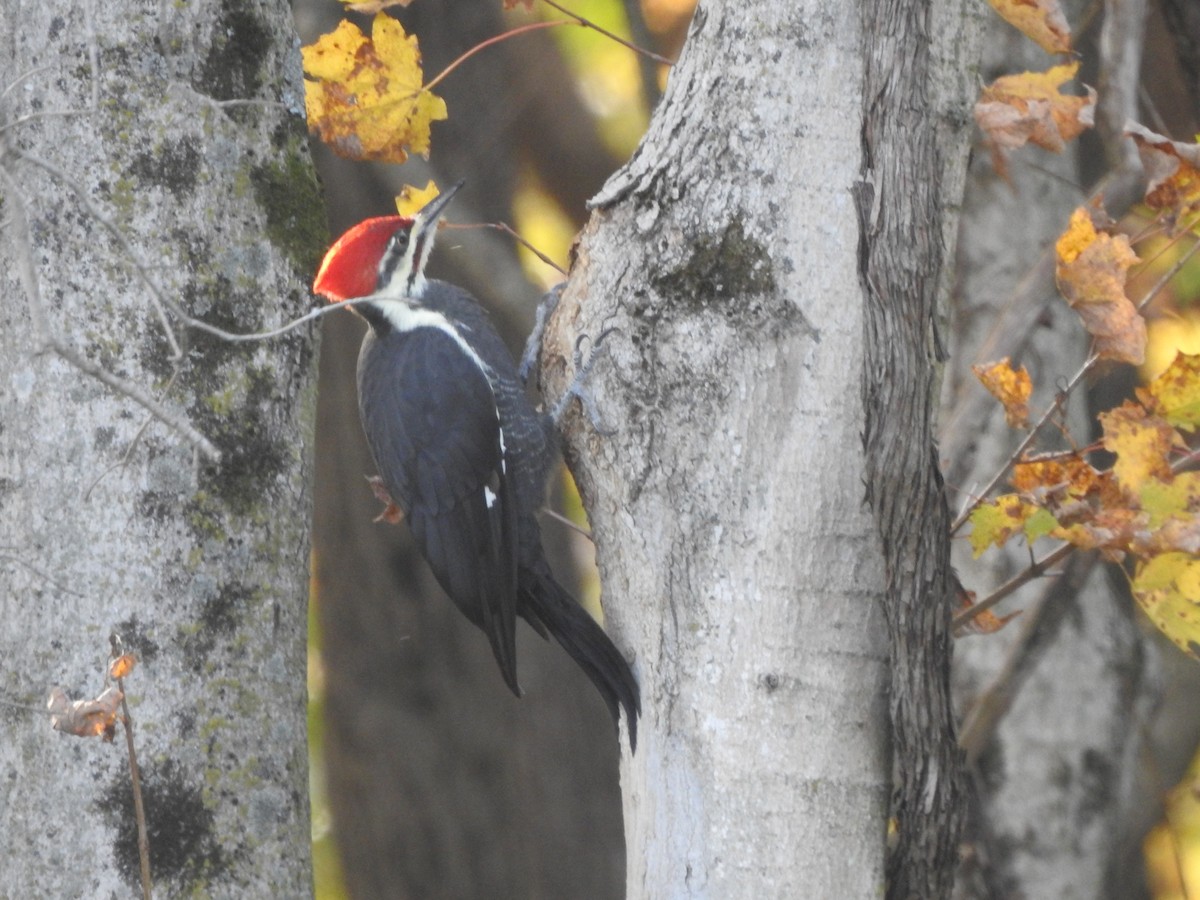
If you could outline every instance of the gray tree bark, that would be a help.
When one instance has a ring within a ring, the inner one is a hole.
[[[314,386],[313,342],[306,331],[261,344],[230,344],[186,328],[161,303],[243,333],[281,325],[311,304],[305,285],[325,239],[317,189],[307,155],[298,56],[288,5],[270,0],[240,4],[0,3],[0,345],[0,654],[6,665],[3,700],[38,707],[56,682],[80,699],[100,692],[111,631],[142,661],[126,682],[135,726],[158,895],[303,896],[311,891],[305,726],[306,594]],[[130,897],[140,880],[125,747],[54,733],[46,716],[0,704],[7,739],[0,743],[0,852],[4,874],[0,896]]]
[[[543,353],[542,377],[554,397],[568,381],[576,335],[613,329],[589,382],[612,436],[574,419],[568,454],[592,519],[610,630],[635,662],[645,707],[637,755],[623,758],[629,896],[874,896],[883,891],[891,774],[888,691],[904,690],[909,712],[893,707],[895,728],[912,729],[911,712],[927,721],[924,737],[896,745],[913,756],[896,764],[918,775],[900,785],[904,855],[891,867],[896,897],[929,885],[944,893],[959,810],[947,689],[946,517],[908,522],[918,541],[899,547],[893,521],[864,507],[864,431],[880,428],[922,472],[925,503],[942,504],[933,464],[930,402],[919,399],[906,428],[863,405],[865,360],[880,360],[869,373],[927,398],[937,375],[929,344],[941,272],[938,243],[951,229],[961,175],[974,36],[957,1],[917,7],[894,42],[887,9],[816,0],[735,6],[719,0],[699,5],[686,45],[645,141],[599,196]],[[876,355],[905,333],[866,334],[867,292],[879,290],[916,340],[890,361]],[[887,284],[864,285],[861,245],[922,272],[909,283],[883,260]],[[861,227],[853,193],[865,177],[874,179],[877,218]],[[934,153],[909,155],[897,141],[904,115]],[[905,219],[904,187],[923,191],[919,220]],[[904,511],[906,495],[875,482],[875,494]],[[913,784],[937,798],[931,809],[911,796]],[[934,637],[929,652],[911,643],[920,633]],[[904,225],[931,240],[902,242]]]

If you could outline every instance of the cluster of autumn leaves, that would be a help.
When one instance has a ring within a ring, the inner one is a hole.
[[[970,541],[976,556],[1019,535],[1030,543],[1047,536],[1120,562],[1131,560],[1130,581],[1134,597],[1156,626],[1185,652],[1200,659],[1200,472],[1193,471],[1199,456],[1186,441],[1200,424],[1200,356],[1178,355],[1167,369],[1123,405],[1098,416],[1103,434],[1097,446],[1050,454],[1023,453],[1013,463],[1009,479],[1011,492],[976,506],[970,516]],[[1079,315],[1093,342],[1089,365],[1103,359],[1140,365],[1145,359],[1147,331],[1138,306],[1126,294],[1127,271],[1140,260],[1127,238],[1097,203],[1077,209],[1056,244],[1056,279],[1061,295]],[[999,173],[1004,174],[1007,153],[1028,142],[1056,152],[1091,124],[1096,95],[1089,87],[1087,97],[1064,95],[1059,89],[1077,73],[1078,62],[1040,72],[1004,76],[985,89],[976,109],[976,120],[987,138]],[[1130,122],[1126,134],[1135,142],[1149,182],[1144,204],[1158,215],[1158,224],[1174,237],[1194,231],[1200,211],[1200,146],[1172,141]],[[1070,32],[1055,0],[988,0],[1000,14],[1051,53],[1070,53]],[[1030,377],[1025,369],[1014,370],[1007,360],[974,368],[982,384],[1003,404],[1009,426],[1029,430]],[[1100,470],[1087,461],[1088,452],[1101,448],[1114,455],[1112,466]]]
[[[1200,474],[1188,470],[1196,460],[1186,440],[1200,421],[1200,357],[1179,356],[1164,373],[1122,406],[1101,415],[1102,447],[1116,457],[1112,467],[1098,470],[1087,459],[1088,448],[1053,454],[1022,453],[1012,464],[1009,493],[974,507],[970,540],[976,554],[1020,536],[1030,543],[1049,536],[1118,561],[1132,557],[1132,592],[1151,619],[1180,647],[1200,659]],[[341,155],[356,159],[404,162],[409,151],[428,155],[431,122],[447,118],[446,104],[429,90],[440,78],[424,83],[417,43],[394,18],[378,11],[368,36],[347,20],[303,50],[309,128]],[[1139,261],[1130,241],[1097,203],[1076,210],[1056,246],[1057,286],[1093,338],[1092,359],[1142,364],[1148,335],[1138,307],[1126,294],[1127,271]],[[1050,67],[1047,71],[1005,75],[984,89],[974,111],[1000,175],[1006,174],[1008,155],[1029,142],[1057,153],[1092,124],[1097,94],[1089,87],[1083,97],[1061,91],[1078,73],[1078,61]],[[1127,132],[1137,146],[1149,180],[1146,203],[1174,235],[1193,229],[1200,209],[1200,146],[1170,140],[1132,123]],[[998,13],[1051,54],[1071,54],[1071,32],[1056,0],[988,0]],[[982,383],[1003,404],[1010,426],[1036,433],[1049,417],[1029,426],[1030,377],[1024,368],[1015,371],[1006,360],[975,368]],[[423,205],[434,191],[433,186],[397,201],[401,212]]]

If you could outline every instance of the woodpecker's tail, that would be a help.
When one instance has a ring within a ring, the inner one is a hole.
[[[554,578],[545,561],[541,559],[533,569],[524,571],[521,577],[523,606],[519,611],[543,637],[548,631],[587,675],[604,699],[613,717],[615,725],[619,723],[619,709],[624,707],[629,734],[631,752],[636,750],[637,722],[640,715],[640,700],[639,687],[627,662],[601,627]]]

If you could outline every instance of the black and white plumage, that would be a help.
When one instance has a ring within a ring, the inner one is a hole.
[[[346,234],[327,255],[314,289],[332,299],[370,298],[353,306],[370,324],[358,360],[359,405],[363,427],[383,485],[402,512],[437,580],[464,615],[486,634],[507,685],[519,696],[515,639],[516,617],[523,618],[544,637],[553,636],[585,672],[601,694],[617,722],[624,707],[632,747],[636,747],[636,726],[640,708],[638,686],[628,665],[602,629],[556,581],[545,558],[536,513],[543,502],[546,482],[555,457],[555,424],[531,405],[510,353],[479,304],[466,290],[422,275],[439,218],[454,190],[433,201],[413,220],[397,217],[367,221]]]

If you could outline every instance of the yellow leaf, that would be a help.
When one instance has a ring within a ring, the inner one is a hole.
[[[1125,294],[1127,271],[1138,259],[1125,235],[1110,235],[1096,230],[1092,216],[1086,208],[1080,207],[1072,215],[1069,227],[1060,237],[1056,245],[1057,260],[1056,278],[1064,298],[1080,316],[1086,329],[1095,339],[1095,348],[1100,357],[1138,364],[1145,358],[1146,323]]]
[[[1140,489],[1139,504],[1149,517],[1150,528],[1158,528],[1171,518],[1178,516],[1200,516],[1200,472],[1186,472],[1174,476],[1169,482],[1155,479],[1148,480]]]
[[[405,185],[395,199],[396,207],[399,214],[411,218],[432,200],[438,196],[440,192],[434,181],[430,179],[425,188],[419,188],[409,185]]]
[[[1150,619],[1170,640],[1191,656],[1200,660],[1200,560],[1190,553],[1168,552],[1138,563],[1132,585],[1134,597]]]
[[[1179,353],[1165,371],[1144,388],[1138,390],[1138,396],[1147,407],[1163,417],[1169,423],[1186,431],[1193,431],[1200,423],[1200,355]]]
[[[302,49],[306,82],[306,107],[310,129],[342,156],[357,159],[403,162],[407,157],[406,149],[428,156],[431,121],[447,118],[444,100],[424,90],[417,38],[407,36],[399,22],[380,12],[373,21],[371,40],[349,21],[343,20],[337,29]]]
[[[1054,67],[1043,73],[1029,72],[1001,77],[983,90],[974,110],[977,123],[988,139],[997,173],[1006,176],[1006,153],[1029,142],[1053,152],[1061,152],[1067,143],[1093,124],[1096,95],[1092,88],[1087,88],[1088,96],[1082,97],[1063,94],[1058,89],[1076,75],[1079,63]]]
[[[1178,433],[1165,421],[1155,416],[1150,416],[1138,405],[1128,402],[1122,406],[1098,416],[1103,430],[1102,445],[1117,456],[1112,468],[1118,484],[1132,496],[1138,496],[1144,483],[1151,478],[1166,480],[1172,476],[1168,455],[1173,447],[1182,443]]]
[[[1014,428],[1022,428],[1026,426],[1029,413],[1028,402],[1032,389],[1031,380],[1027,369],[1023,366],[1018,370],[1013,370],[1007,356],[998,362],[990,364],[972,366],[973,372],[983,385],[1003,406],[1005,410],[1007,424]]]
[[[1057,0],[987,0],[998,14],[1049,53],[1067,53],[1071,51],[1070,28]]]
[[[1027,521],[1042,509],[1025,501],[1014,493],[997,498],[993,503],[983,504],[976,508],[969,519],[973,528],[969,537],[975,558],[979,556],[991,545],[1002,546],[1013,535],[1024,530]]]
[[[1102,509],[1085,519],[1050,531],[1052,536],[1070,543],[1082,549],[1099,549],[1111,560],[1119,560],[1130,548],[1142,522],[1142,513],[1128,508]]]

